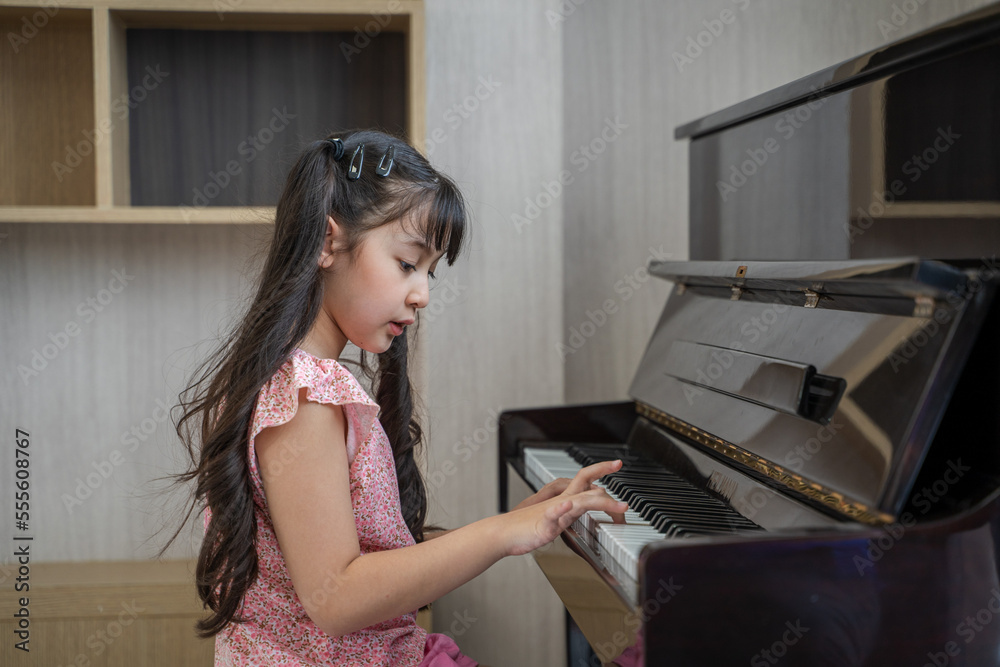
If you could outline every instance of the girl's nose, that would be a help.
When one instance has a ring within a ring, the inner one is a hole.
[[[418,286],[411,292],[408,303],[417,309],[427,307],[429,300],[429,287],[428,280],[425,278],[419,281]]]

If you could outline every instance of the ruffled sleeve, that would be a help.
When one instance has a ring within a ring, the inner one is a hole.
[[[290,421],[297,411],[299,391],[303,386],[307,388],[306,399],[317,402],[343,406],[348,425],[347,444],[348,462],[352,464],[360,447],[370,436],[380,408],[368,395],[354,376],[336,360],[318,358],[297,348],[282,367],[261,389],[251,423],[249,442],[249,458],[253,481],[261,500],[265,498],[255,450],[255,438],[264,428],[276,426]]]

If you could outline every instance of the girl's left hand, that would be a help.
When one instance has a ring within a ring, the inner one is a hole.
[[[572,480],[565,478],[557,478],[544,486],[536,493],[525,499],[514,508],[515,510],[530,506],[557,496],[564,492]]]

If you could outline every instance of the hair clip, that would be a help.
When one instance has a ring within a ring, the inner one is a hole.
[[[376,170],[376,174],[381,177],[387,177],[389,174],[394,164],[394,146],[389,146],[386,152],[382,157]]]
[[[344,153],[344,144],[340,138],[327,139],[327,141],[333,145],[335,149],[334,159],[338,161],[343,157]]]
[[[354,151],[348,171],[347,176],[348,180],[359,180],[364,157],[364,145],[360,144]],[[358,164],[354,164],[356,160]]]

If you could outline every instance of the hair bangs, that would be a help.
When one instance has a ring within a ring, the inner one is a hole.
[[[466,209],[461,193],[452,181],[442,175],[439,182],[439,187],[428,193],[433,195],[427,210],[425,229],[425,239],[428,246],[440,251],[444,250],[446,261],[450,267],[461,253],[466,227]]]

